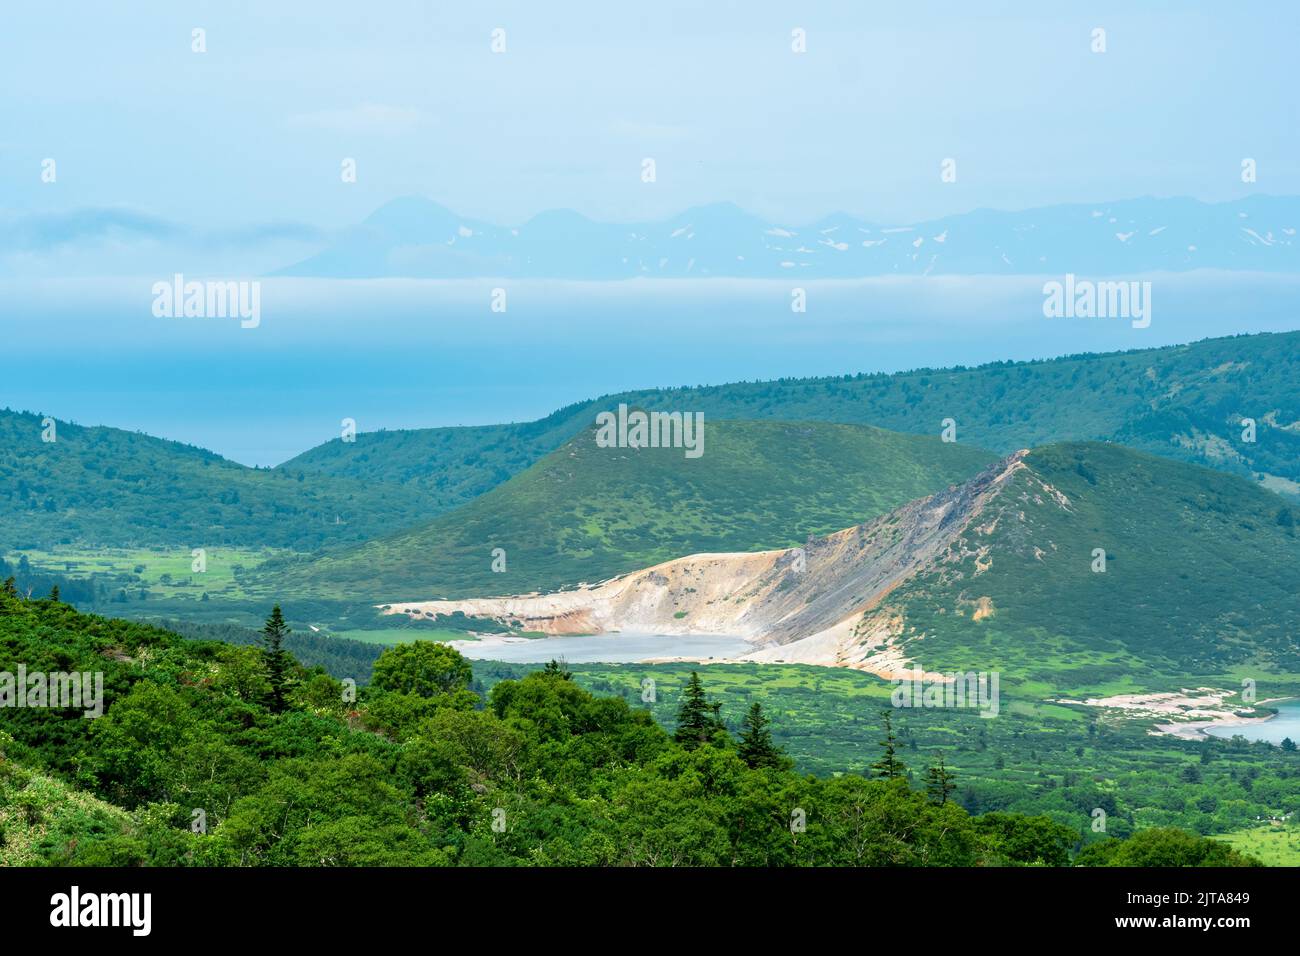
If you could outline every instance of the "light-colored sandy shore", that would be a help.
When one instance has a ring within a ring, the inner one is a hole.
[[[1164,734],[1184,739],[1199,739],[1209,736],[1208,729],[1216,727],[1231,726],[1263,723],[1272,719],[1272,716],[1253,718],[1241,717],[1234,714],[1226,718],[1218,720],[1163,724],[1156,725],[1152,733]]]
[[[1055,702],[1083,705],[1118,711],[1132,718],[1152,718],[1167,721],[1155,724],[1150,733],[1194,740],[1206,737],[1208,728],[1257,724],[1273,719],[1272,715],[1261,717],[1241,716],[1224,702],[1236,691],[1202,687],[1167,693],[1117,695],[1106,698],[1090,698],[1083,700],[1060,699]],[[1287,699],[1277,698],[1257,702],[1255,707]],[[1180,719],[1169,722],[1170,717]]]

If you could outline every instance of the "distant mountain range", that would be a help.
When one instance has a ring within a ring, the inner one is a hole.
[[[838,213],[805,227],[771,223],[727,202],[695,207],[662,222],[598,223],[570,210],[545,211],[514,229],[464,217],[428,199],[407,196],[387,203],[316,255],[279,271],[277,275],[337,278],[415,277],[422,278],[541,278],[601,280],[643,277],[844,278],[902,275],[1115,275],[1206,269],[1281,272],[1300,271],[1300,197],[1261,196],[1211,204],[1185,198],[1143,198],[1100,203],[1057,205],[1015,212],[982,210],[920,222],[879,224]]]

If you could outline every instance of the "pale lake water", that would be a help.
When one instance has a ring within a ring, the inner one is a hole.
[[[1287,737],[1300,744],[1300,700],[1291,700],[1276,704],[1277,716],[1261,723],[1253,724],[1210,727],[1205,730],[1207,734],[1221,738],[1229,738],[1239,734],[1250,741],[1266,741],[1275,745],[1280,744],[1283,739]]]
[[[570,663],[630,663],[659,658],[689,657],[693,659],[730,658],[755,648],[742,638],[721,635],[687,636],[604,634],[501,641],[489,638],[479,641],[451,642],[467,658],[518,663],[544,663],[554,659]]]

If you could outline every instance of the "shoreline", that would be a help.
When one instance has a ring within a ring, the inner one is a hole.
[[[1236,692],[1209,687],[1200,687],[1179,692],[1162,692],[1146,694],[1124,694],[1103,698],[1080,700],[1061,698],[1053,702],[1088,706],[1131,718],[1153,720],[1151,735],[1163,735],[1185,740],[1224,739],[1207,731],[1216,727],[1242,727],[1266,723],[1279,715],[1273,714],[1259,717],[1239,715],[1224,702]],[[1288,696],[1251,702],[1251,709],[1300,699]],[[1194,718],[1189,720],[1174,720],[1179,717]]]
[[[1220,727],[1226,728],[1265,724],[1276,719],[1279,715],[1276,713],[1259,717],[1245,717],[1233,714],[1216,719],[1156,725],[1155,731],[1178,739],[1193,740],[1215,739],[1228,740],[1231,736],[1221,736],[1209,733],[1211,728]],[[1296,700],[1297,698],[1285,697],[1262,700],[1256,703],[1256,707]]]
[[[615,632],[603,634],[571,635],[550,635],[540,638],[529,638],[511,634],[484,634],[473,640],[444,642],[449,646],[468,657],[481,660],[501,660],[490,655],[493,650],[526,646],[540,648],[557,641],[582,640],[588,638],[601,640],[608,639],[613,645],[619,639],[681,641],[684,635]],[[733,649],[729,652],[706,654],[665,653],[663,648],[646,649],[644,656],[630,660],[584,661],[580,663],[639,664],[695,663],[701,664],[741,662],[737,655],[750,653],[753,648],[752,642],[738,635],[707,635],[711,638],[731,637],[750,646],[744,650]],[[558,651],[556,657],[563,659],[564,651]],[[529,663],[507,660],[506,663]]]

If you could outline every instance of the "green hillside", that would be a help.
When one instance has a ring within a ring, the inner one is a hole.
[[[1063,687],[1138,689],[1194,687],[1198,675],[1234,673],[1260,679],[1267,673],[1300,672],[1300,507],[1240,478],[1103,443],[1074,443],[1033,450],[1019,473],[1000,491],[936,567],[892,592],[881,613],[903,612],[906,637],[924,637],[909,649],[927,669],[997,670],[1042,683],[1048,693]],[[1105,550],[1105,571],[1094,571],[1094,549]]]
[[[9,709],[0,739],[0,864],[100,866],[925,866],[1070,865],[1073,858],[1097,864],[1097,853],[1134,855],[1144,837],[1102,842],[1044,815],[969,814],[950,792],[927,792],[897,767],[878,780],[848,773],[823,779],[799,773],[768,740],[747,747],[713,714],[706,675],[694,698],[677,684],[662,691],[683,716],[672,735],[646,710],[617,697],[594,697],[560,668],[495,683],[489,696],[477,693],[470,664],[449,648],[425,642],[387,651],[375,665],[375,683],[353,698],[338,681],[294,664],[279,673],[260,649],[190,641],[156,628],[81,614],[53,600],[25,600],[0,591],[0,670],[102,672],[104,713],[91,720],[66,707]],[[1146,839],[1177,840],[1177,852],[1137,859],[1155,865],[1254,865],[1253,859],[1191,834],[1149,830]],[[879,721],[869,728],[867,739],[880,737]]]
[[[65,848],[89,837],[126,833],[134,826],[130,814],[58,779],[5,760],[6,750],[13,750],[13,739],[0,729],[0,867],[48,865],[58,859]]]
[[[1017,696],[1011,680],[1000,684],[1001,708],[996,720],[962,708],[912,708],[895,710],[893,717],[908,766],[917,782],[940,753],[957,774],[959,802],[970,812],[1004,811],[1046,815],[1098,840],[1103,835],[1090,832],[1094,808],[1106,809],[1109,835],[1123,837],[1143,828],[1177,826],[1216,837],[1273,865],[1300,865],[1300,755],[1266,743],[1215,738],[1187,739],[1151,734],[1152,719],[1117,720],[1085,707],[1042,702],[1041,695]],[[866,769],[877,757],[875,728],[893,690],[888,682],[859,670],[804,665],[714,663],[702,673],[726,720],[736,726],[755,701],[774,717],[774,736],[802,770],[820,776]],[[634,706],[648,707],[660,721],[671,722],[677,705],[674,690],[685,685],[698,664],[571,664],[575,680],[594,693],[621,696]],[[475,677],[489,686],[497,679],[515,679],[541,666],[475,661]],[[642,702],[643,682],[649,676],[662,694],[657,702]],[[1290,815],[1285,828],[1258,821]],[[1266,685],[1271,697],[1276,683],[1270,678]]]
[[[1265,480],[1278,492],[1300,493],[1300,332],[1211,339],[1187,345],[1027,362],[999,362],[979,367],[730,384],[706,387],[632,391],[570,406],[534,423],[365,433],[349,444],[336,440],[313,449],[280,466],[288,470],[414,485],[425,491],[437,511],[457,506],[518,473],[593,422],[595,414],[623,402],[649,409],[702,411],[708,419],[818,420],[869,425],[934,436],[946,417],[958,422],[958,440],[1003,452],[1060,441],[1114,440],[1157,454]],[[1257,419],[1257,442],[1242,442],[1241,418]]]
[[[477,497],[523,471],[592,423],[598,408],[591,401],[565,407],[540,420],[526,423],[367,432],[357,434],[355,442],[330,441],[307,451],[278,466],[276,470],[350,478],[372,483],[395,483],[420,488],[430,504],[426,519]]]
[[[592,430],[583,433],[519,476],[470,503],[423,526],[308,563],[270,563],[258,572],[263,585],[303,593],[388,600],[514,593],[594,581],[694,552],[760,550],[802,543],[809,534],[822,534],[865,520],[969,477],[995,457],[973,446],[861,426],[818,423],[706,422],[704,456],[688,460],[680,449],[625,449],[597,447]],[[492,573],[492,550],[505,549],[507,572]]]
[[[866,424],[915,434],[937,435],[945,418],[956,420],[959,442],[1002,452],[1067,440],[1113,440],[1160,455],[1195,462],[1259,480],[1283,494],[1300,496],[1300,332],[1216,339],[1169,348],[954,369],[638,391],[569,406],[533,423],[361,433],[353,444],[335,439],[272,469],[246,468],[200,448],[113,428],[58,423],[58,442],[41,442],[41,415],[0,410],[0,548],[27,550],[67,543],[129,547],[243,546],[306,550],[350,544],[417,525],[477,497],[523,471],[592,424],[595,414],[623,402],[648,409],[701,411],[708,420],[809,420]],[[1257,420],[1257,441],[1242,441],[1242,417]]]
[[[0,550],[45,548],[62,543],[117,546],[169,546],[183,548],[227,546],[274,547],[308,550],[328,545],[359,541],[424,516],[428,504],[417,487],[376,484],[291,471],[248,468],[200,448],[118,429],[57,422],[54,442],[42,441],[42,415],[0,410]]]

